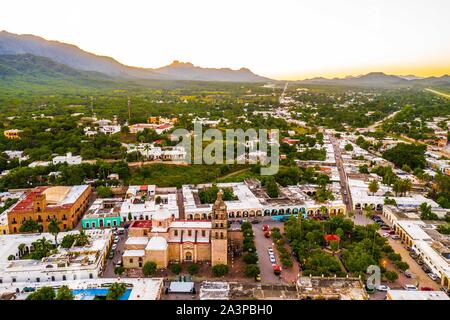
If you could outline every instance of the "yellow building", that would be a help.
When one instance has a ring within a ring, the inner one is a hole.
[[[91,186],[86,185],[68,187],[64,186],[48,187],[38,187],[34,189],[15,205],[13,209],[8,212],[8,226],[10,234],[20,233],[20,228],[23,223],[28,220],[34,220],[39,224],[43,232],[48,232],[48,226],[53,219],[59,221],[61,230],[70,230],[75,228],[88,206],[89,199],[92,192]]]
[[[10,129],[12,130],[8,130],[4,131],[4,136],[8,139],[20,139],[20,134],[22,131],[23,130],[14,129]]]

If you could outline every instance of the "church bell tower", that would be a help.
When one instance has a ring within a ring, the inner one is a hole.
[[[211,242],[211,262],[213,266],[219,264],[227,264],[228,250],[227,230],[228,228],[227,212],[227,208],[225,203],[222,198],[222,193],[219,191],[217,195],[217,198],[212,208],[212,217]]]

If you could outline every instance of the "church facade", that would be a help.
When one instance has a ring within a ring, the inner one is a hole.
[[[227,264],[228,260],[228,237],[227,208],[222,198],[220,191],[212,208],[211,220],[175,220],[170,213],[160,212],[152,216],[152,220],[144,221],[135,221],[130,225],[129,232],[129,237],[126,242],[122,260],[125,268],[142,268],[145,263],[151,261],[155,262],[159,268],[165,268],[171,263],[191,263],[207,262],[213,265],[220,264]]]

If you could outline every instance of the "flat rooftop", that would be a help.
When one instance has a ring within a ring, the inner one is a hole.
[[[47,210],[53,210],[61,208],[70,208],[80,197],[89,187],[88,185],[76,185],[78,186],[65,187],[67,186],[46,187],[38,187],[34,189],[29,193],[25,197],[25,198],[18,202],[12,211],[13,212],[27,211],[32,210],[33,206],[33,201],[35,197],[41,194],[45,194],[46,198],[47,206]]]
[[[450,300],[450,298],[445,292],[441,291],[417,291],[397,290],[389,290],[387,294],[391,300]]]

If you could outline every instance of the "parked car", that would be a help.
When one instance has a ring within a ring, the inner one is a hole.
[[[409,255],[414,259],[418,258],[418,255],[414,252],[409,252]]]
[[[426,272],[427,273],[431,272],[431,269],[425,264],[422,265],[422,270]]]
[[[400,236],[399,236],[395,234],[393,235],[391,235],[391,239],[396,240],[400,239]]]
[[[395,231],[394,230],[390,230],[392,231],[389,231],[390,236],[391,235],[395,235]]]
[[[380,285],[375,288],[379,291],[389,291],[390,289],[391,288],[386,285]]]
[[[256,274],[255,280],[259,282],[261,281],[261,276],[259,273],[257,276]]]
[[[412,278],[413,276],[413,274],[408,270],[407,269],[404,273],[404,275],[408,278]]]
[[[274,264],[272,265],[273,269],[275,275],[279,275],[281,274],[281,270],[282,270],[281,266]]]
[[[111,246],[111,250],[113,250],[113,251],[117,249],[117,244],[115,243]]]
[[[269,255],[269,259],[272,264],[276,263],[276,259],[274,255]]]
[[[253,219],[251,223],[254,224],[258,224],[261,222],[259,220],[255,219],[254,220]]]
[[[116,244],[120,241],[120,238],[117,236],[116,236],[113,241],[115,245]]]
[[[115,265],[116,269],[117,268],[122,266],[122,262],[120,261],[118,261]]]
[[[422,259],[418,259],[417,261],[418,265],[422,266],[423,264],[424,266],[424,261]]]
[[[421,287],[421,291],[434,291],[434,289],[429,287]]]
[[[434,281],[435,281],[439,278],[438,277],[436,274],[429,272],[431,273],[427,273],[428,276]]]
[[[266,238],[270,238],[271,234],[272,233],[268,230],[264,232],[264,235]]]
[[[404,287],[405,290],[410,291],[417,291],[418,289],[416,286],[408,284],[407,283]]]
[[[379,228],[382,230],[390,230],[390,227],[386,225],[383,225]]]
[[[113,259],[114,257],[114,251],[110,251],[109,255],[108,256],[109,259]]]
[[[265,231],[269,231],[270,230],[270,226],[268,224],[264,224],[262,230]]]
[[[390,234],[388,233],[383,233],[382,236],[386,238],[389,238],[390,236]]]

